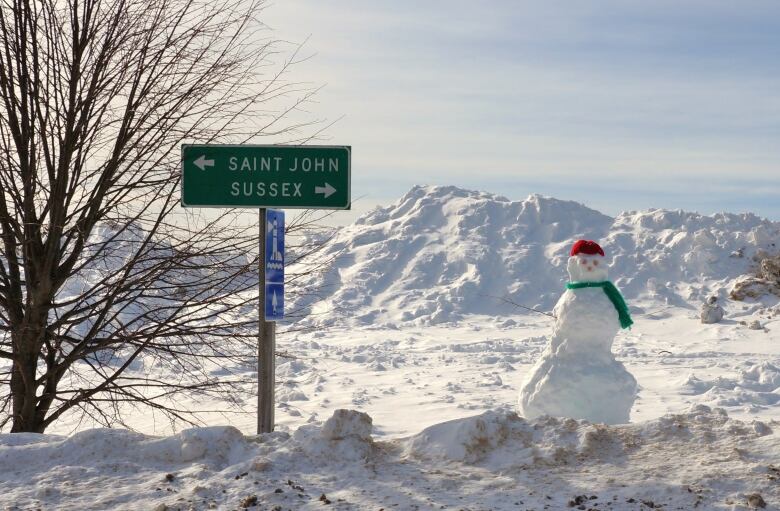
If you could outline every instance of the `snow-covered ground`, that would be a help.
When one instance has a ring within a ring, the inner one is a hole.
[[[0,435],[0,502],[11,509],[233,509],[256,506],[260,509],[615,509],[723,509],[780,508],[780,307],[776,296],[744,303],[727,299],[737,278],[751,271],[760,252],[777,253],[780,225],[748,214],[707,216],[677,211],[630,212],[612,218],[574,203],[537,196],[515,202],[490,194],[445,187],[417,187],[392,206],[370,213],[338,234],[330,250],[339,257],[324,279],[310,282],[326,290],[325,300],[309,304],[313,314],[278,336],[277,401],[277,433],[254,436],[254,388],[246,386],[246,412],[203,417],[212,426],[173,432],[150,415],[133,414],[128,422],[140,432],[89,429],[66,421],[45,435]],[[612,351],[637,380],[640,390],[628,424],[613,427],[550,417],[527,421],[514,415],[520,384],[546,344],[554,319],[507,303],[549,311],[564,289],[568,249],[577,238],[598,239],[611,261],[610,275],[629,301],[635,325],[617,335]],[[700,324],[697,307],[709,295],[718,295],[727,316],[720,324]],[[219,403],[197,402],[197,408],[222,408]],[[253,367],[232,368],[251,377]],[[747,327],[757,319],[762,329]]]
[[[25,434],[3,436],[0,451],[2,499],[12,509],[238,509],[258,506],[262,509],[567,509],[747,509],[751,503],[778,503],[780,468],[776,465],[780,442],[775,431],[780,425],[759,421],[743,422],[731,419],[721,410],[700,405],[688,411],[632,425],[608,426],[548,417],[529,422],[508,411],[492,411],[432,426],[410,437],[395,439],[372,438],[370,416],[359,412],[339,411],[323,425],[304,425],[292,434],[280,432],[259,436],[245,436],[231,426],[190,429],[171,437],[154,438],[122,430],[87,430],[68,437]]]

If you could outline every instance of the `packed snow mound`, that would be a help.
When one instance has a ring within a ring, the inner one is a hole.
[[[327,439],[332,440],[339,440],[353,436],[363,441],[371,441],[372,419],[368,414],[351,410],[339,409],[334,412],[333,416],[326,421],[322,428],[322,436]]]
[[[416,186],[393,205],[370,212],[341,230],[331,242],[322,260],[335,259],[334,265],[308,283],[324,297],[316,302],[298,302],[292,306],[311,306],[314,320],[327,323],[346,317],[357,324],[409,323],[434,324],[462,319],[465,314],[515,314],[519,310],[501,298],[544,310],[552,309],[566,282],[566,265],[572,243],[581,238],[597,240],[606,251],[610,276],[629,299],[643,297],[674,304],[703,300],[712,293],[725,295],[728,284],[751,269],[751,257],[760,250],[772,252],[780,243],[780,222],[772,222],[750,214],[717,214],[708,216],[680,211],[656,210],[620,213],[615,219],[578,203],[535,195],[518,202],[496,195],[448,186]]]
[[[716,406],[741,408],[756,412],[768,406],[780,404],[780,368],[768,362],[752,364],[746,364],[746,368],[740,369],[734,378],[719,377],[711,380],[698,379],[695,375],[690,375],[683,385],[683,393],[695,396],[702,402]]]
[[[668,447],[672,444],[685,444],[688,448],[733,443],[735,438],[754,438],[772,434],[772,428],[760,421],[747,423],[729,418],[723,409],[697,405],[684,413],[668,415],[645,423],[622,425],[593,424],[587,421],[546,416],[531,421],[509,411],[489,411],[480,415],[434,425],[405,440],[404,455],[424,459],[440,459],[478,465],[497,472],[512,467],[585,463],[589,460],[617,459],[639,449],[662,443]]]
[[[374,444],[371,436],[372,420],[368,414],[353,410],[339,409],[321,426],[314,424],[302,426],[294,433],[294,439],[301,444],[303,450],[309,455],[316,458],[328,458],[341,461],[345,460],[354,461],[367,459],[374,452]]]
[[[328,249],[340,254],[334,267],[327,274],[324,290],[331,293],[329,298],[317,308],[355,311],[358,321],[368,323],[383,319],[407,321],[424,318],[436,323],[458,318],[463,312],[488,313],[507,308],[496,299],[506,294],[529,296],[538,303],[554,301],[552,296],[537,296],[560,288],[563,279],[547,268],[551,246],[563,246],[574,236],[593,236],[611,222],[610,218],[577,204],[534,196],[523,202],[512,202],[503,197],[451,187],[415,187],[392,207],[376,209],[341,232]]]
[[[585,500],[596,509],[630,510],[660,508],[651,501],[662,502],[664,509],[734,509],[757,492],[773,510],[780,499],[776,461],[780,446],[773,424],[732,420],[721,410],[699,405],[686,412],[643,423],[615,426],[546,417],[529,421],[507,411],[492,410],[480,415],[434,425],[411,437],[375,443],[370,437],[371,417],[355,410],[339,410],[324,424],[307,424],[291,434],[281,432],[245,437],[231,427],[194,428],[170,437],[150,437],[122,430],[92,429],[69,437],[0,433],[0,506],[9,509],[51,509],[74,511],[88,509],[159,510],[182,509],[321,509],[323,505],[346,510],[376,509],[379,504],[395,509],[436,508],[516,510],[518,501],[528,508],[568,509]]]
[[[18,469],[19,456],[23,455],[26,465],[43,465],[54,462],[65,465],[92,465],[96,470],[116,463],[129,464],[171,464],[197,461],[216,468],[232,464],[245,455],[248,446],[242,433],[229,425],[186,429],[175,435],[167,437],[151,437],[126,430],[105,428],[85,430],[68,437],[42,434],[0,434],[0,473],[9,473]]]

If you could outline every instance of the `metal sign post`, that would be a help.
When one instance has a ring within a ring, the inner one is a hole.
[[[266,208],[260,208],[258,221],[260,229],[259,238],[259,316],[258,343],[258,369],[257,373],[258,385],[257,434],[270,432],[274,430],[275,350],[275,323],[266,321],[265,313],[266,247],[267,225],[267,213]]]
[[[259,246],[259,305],[258,356],[258,387],[257,434],[274,431],[275,389],[275,321],[283,318],[284,246],[284,212],[259,208],[260,239]]]

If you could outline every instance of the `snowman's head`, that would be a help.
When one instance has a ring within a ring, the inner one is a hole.
[[[570,281],[591,282],[602,281],[607,280],[608,275],[606,262],[603,249],[594,241],[583,240],[579,240],[572,247],[567,265]]]

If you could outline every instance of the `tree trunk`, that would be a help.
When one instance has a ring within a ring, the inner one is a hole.
[[[27,359],[22,362],[14,361],[13,366],[13,371],[11,379],[11,384],[13,403],[13,419],[11,432],[35,432],[39,433],[43,432],[43,424],[37,420],[35,392],[35,386],[26,384],[27,381],[34,381],[35,375],[35,361],[34,357],[26,357]]]
[[[46,415],[38,410],[36,392],[36,377],[40,345],[44,328],[40,326],[32,326],[25,321],[21,332],[14,336],[18,341],[17,360],[14,360],[11,381],[13,419],[11,432],[29,432],[42,433],[45,428],[43,420]]]

